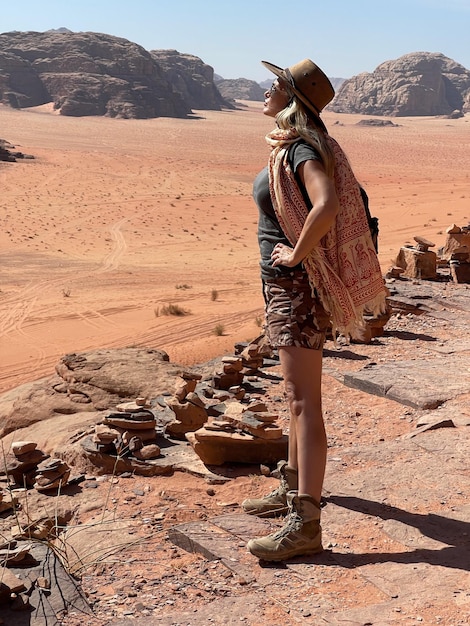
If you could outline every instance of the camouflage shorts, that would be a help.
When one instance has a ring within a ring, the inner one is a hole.
[[[313,295],[305,272],[295,272],[290,276],[273,281],[264,283],[264,292],[266,304],[266,334],[272,348],[292,346],[318,350],[322,349],[326,333],[330,324],[329,318],[318,298]]]

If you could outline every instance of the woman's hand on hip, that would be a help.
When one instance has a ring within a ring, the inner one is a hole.
[[[293,267],[298,264],[294,259],[293,248],[282,243],[278,243],[274,248],[271,255],[272,262],[272,266],[275,267],[281,265],[289,267]]]

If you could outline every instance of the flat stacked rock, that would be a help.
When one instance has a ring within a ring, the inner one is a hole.
[[[34,484],[38,465],[50,457],[37,448],[37,443],[28,441],[18,441],[11,444],[11,451],[6,458],[6,474],[16,485],[23,487],[32,487]]]
[[[243,348],[240,346],[235,346],[236,352],[241,356],[245,375],[251,375],[256,374],[258,370],[262,367],[265,356],[267,359],[273,354],[263,334]]]
[[[396,266],[403,268],[403,276],[408,278],[423,279],[434,279],[437,275],[437,254],[429,248],[436,246],[435,244],[420,236],[413,237],[417,245],[413,246],[405,246],[401,248],[395,262]]]
[[[44,460],[37,468],[34,487],[37,491],[42,492],[56,491],[62,489],[67,484],[71,471],[69,466],[65,462],[57,458]]]
[[[204,401],[195,391],[183,393],[180,390],[179,397],[173,396],[166,401],[167,406],[175,413],[175,419],[166,424],[166,434],[177,439],[184,439],[186,434],[194,431],[198,429],[207,421],[208,416]]]
[[[227,390],[235,386],[239,386],[243,382],[244,376],[243,370],[244,366],[243,359],[241,356],[227,356],[222,358],[221,365],[214,373],[212,379],[212,383],[215,389],[225,389]]]
[[[457,251],[457,249],[464,247],[470,250],[470,224],[463,227],[453,224],[446,230],[446,241],[442,249],[439,250],[439,254],[440,258],[446,261],[450,261],[453,253]]]
[[[157,422],[155,415],[150,409],[150,405],[146,398],[137,398],[135,402],[122,403],[116,407],[117,411],[105,416],[102,423],[95,426],[95,432],[92,438],[98,451],[113,455],[127,456],[132,455],[139,459],[150,459],[157,458],[160,454],[160,449],[157,443],[157,434],[156,430]]]
[[[234,401],[226,403],[226,411],[218,417],[211,417],[203,427],[193,433],[187,433],[186,437],[202,461],[209,465],[221,465],[227,462],[256,463],[272,464],[285,457],[287,453],[288,437],[282,433],[282,429],[276,422],[277,416],[268,412],[265,404],[257,401],[246,404]]]
[[[450,267],[450,271],[453,282],[462,284],[466,284],[470,283],[470,247],[465,245],[455,248],[451,255],[449,263]]]

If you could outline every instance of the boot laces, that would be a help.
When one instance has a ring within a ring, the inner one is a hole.
[[[281,539],[288,535],[292,532],[297,532],[301,527],[303,522],[302,518],[297,511],[293,510],[287,516],[283,527],[277,531],[272,535],[273,539]]]
[[[280,479],[280,483],[277,488],[273,489],[270,493],[265,496],[265,498],[271,498],[273,497],[285,495],[289,489],[288,484],[284,476],[281,473]]]

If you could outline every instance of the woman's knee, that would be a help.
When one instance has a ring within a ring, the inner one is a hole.
[[[313,392],[311,387],[304,387],[293,381],[285,381],[285,390],[286,398],[292,417],[298,417],[305,415],[316,417],[320,417],[322,412],[321,405],[321,394]]]
[[[285,383],[285,390],[286,398],[291,414],[295,417],[299,416],[303,411],[305,404],[305,400],[302,393],[301,393],[297,384],[293,381],[288,381],[288,379]]]

